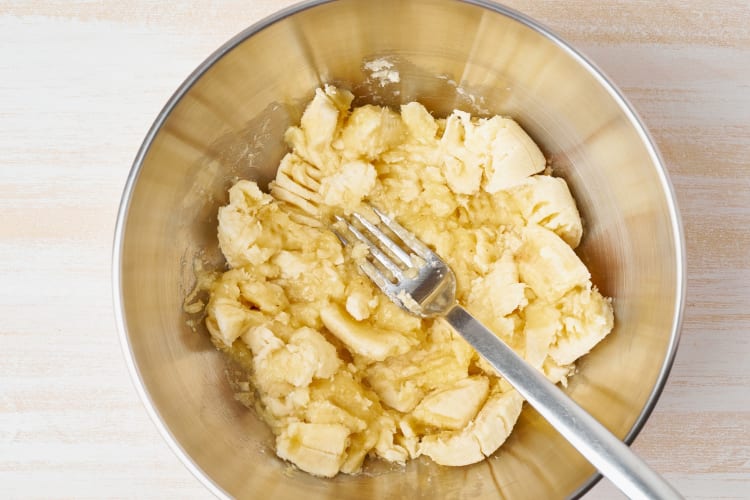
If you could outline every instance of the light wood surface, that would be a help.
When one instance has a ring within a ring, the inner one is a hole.
[[[128,377],[113,319],[110,272],[111,241],[119,198],[134,155],[154,118],[176,87],[211,52],[238,31],[289,3],[264,0],[171,2],[58,0],[54,1],[0,0],[0,497],[69,497],[210,498],[209,492],[181,465],[152,425]],[[750,5],[747,0],[683,1],[512,0],[505,3],[539,20],[587,54],[614,80],[638,110],[662,151],[677,193],[687,239],[689,288],[681,343],[671,377],[653,415],[633,447],[689,498],[750,498],[750,229]],[[602,480],[586,498],[618,498],[613,486]]]

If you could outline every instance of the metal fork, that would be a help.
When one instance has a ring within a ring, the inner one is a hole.
[[[336,215],[333,230],[345,245],[353,245],[355,239],[367,245],[371,259],[361,260],[360,266],[364,273],[392,300],[410,313],[423,317],[442,317],[486,360],[559,432],[593,465],[618,488],[631,498],[658,499],[682,498],[678,492],[607,429],[528,363],[455,301],[456,282],[454,273],[442,259],[414,235],[377,208],[371,207],[379,222],[373,223],[360,213],[353,213],[349,219]]]

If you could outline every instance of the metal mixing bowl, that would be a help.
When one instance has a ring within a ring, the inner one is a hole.
[[[359,103],[397,104],[417,99],[438,116],[458,107],[478,114],[499,113],[517,118],[552,161],[555,173],[567,179],[585,221],[585,237],[579,251],[603,294],[614,297],[616,328],[610,336],[582,361],[566,392],[616,434],[630,443],[649,415],[664,384],[675,353],[684,298],[684,244],[673,192],[655,146],[630,106],[604,76],[572,48],[528,18],[500,6],[480,1],[417,0],[309,2],[284,11],[245,30],[208,58],[175,93],[156,120],[136,158],[122,198],[114,246],[114,286],[117,317],[130,370],[149,413],[172,448],[195,475],[216,495],[258,498],[496,498],[554,498],[580,494],[595,482],[594,470],[528,406],[510,438],[491,459],[463,468],[442,468],[422,458],[401,469],[323,480],[295,470],[274,456],[270,431],[256,416],[234,400],[227,379],[225,361],[212,346],[202,325],[193,332],[181,305],[194,280],[192,264],[196,255],[218,268],[222,265],[216,238],[216,208],[226,201],[226,190],[238,176],[267,183],[284,151],[283,130],[297,120],[316,87],[330,82],[353,90]],[[377,59],[388,59],[400,75],[397,83],[378,78],[364,64]]]

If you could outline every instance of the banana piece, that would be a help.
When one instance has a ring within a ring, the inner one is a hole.
[[[335,373],[333,377],[326,379],[316,379],[310,386],[311,393],[310,395],[311,401],[328,401],[332,404],[344,410],[355,418],[362,420],[375,427],[380,417],[385,413],[376,394],[362,384],[351,365],[347,365]]]
[[[563,387],[567,387],[567,379],[575,372],[575,365],[559,365],[549,355],[545,360],[542,366],[542,370],[548,380],[555,384],[560,383]]]
[[[440,141],[440,147],[443,154],[443,170],[448,186],[456,194],[473,194],[479,191],[485,164],[487,160],[486,152],[489,146],[487,142],[467,146],[464,141],[472,135],[475,127],[468,112],[454,111],[445,121],[445,128]]]
[[[446,431],[436,434],[427,435],[421,441],[419,447],[419,453],[429,457],[438,464],[452,466],[462,466],[477,462],[494,453],[507,438],[516,422],[522,408],[523,400],[514,389],[507,392],[495,394],[489,397],[473,422],[461,431]]]
[[[401,117],[409,132],[418,142],[429,143],[434,141],[438,130],[438,126],[435,120],[423,105],[417,102],[411,102],[401,106]]]
[[[350,366],[340,370],[330,379],[314,380],[310,387],[310,411],[304,414],[304,419],[316,423],[334,423],[344,425],[352,431],[344,462],[341,467],[342,472],[356,472],[360,467],[366,455],[371,452],[379,456],[400,459],[407,455],[405,449],[395,442],[397,431],[396,421],[384,410],[375,394],[366,388],[354,375],[354,369]]]
[[[261,416],[267,422],[271,425],[274,434],[279,434],[290,422],[299,420],[296,416],[302,408],[305,408],[310,402],[310,392],[309,387],[300,387],[298,388],[292,388],[283,394],[274,396],[268,393],[264,393],[259,396],[260,404],[256,405],[256,409]],[[257,388],[257,384],[253,380],[253,385]]]
[[[372,323],[378,328],[385,330],[393,330],[410,333],[415,332],[419,332],[422,328],[422,319],[405,311],[399,306],[387,298],[383,298],[383,300],[378,300],[372,314]],[[370,285],[371,289],[375,285]]]
[[[330,305],[320,311],[321,319],[326,328],[338,338],[354,353],[374,361],[382,361],[388,357],[406,352],[417,342],[396,331],[378,329],[364,322],[357,322],[337,305]]]
[[[467,377],[470,364],[476,352],[460,337],[451,335],[450,328],[442,321],[435,321],[429,331],[431,341],[424,343],[422,349],[415,349],[403,355],[391,357],[380,363],[375,363],[367,367],[365,380],[385,405],[403,413],[411,412],[426,394],[438,389],[447,387]]]
[[[348,118],[341,132],[340,140],[335,145],[336,149],[342,154],[343,158],[350,160],[363,159],[370,161],[402,142],[407,130],[403,123],[399,114],[388,108],[370,105],[355,108]]]
[[[342,362],[338,356],[336,349],[322,334],[315,330],[307,327],[303,327],[296,330],[292,335],[287,345],[287,349],[293,353],[301,353],[296,357],[301,359],[313,368],[313,377],[320,379],[326,379],[331,377],[342,366]]]
[[[497,450],[508,437],[520,415],[523,403],[523,399],[517,391],[512,390],[491,396],[475,419],[473,433],[479,444],[483,455],[489,456]]]
[[[252,351],[255,382],[259,388],[271,394],[280,394],[289,387],[304,387],[309,385],[314,378],[322,379],[331,378],[341,365],[335,347],[326,340],[319,332],[307,327],[299,328],[291,334],[286,344],[268,328],[261,326],[252,329],[241,337]]]
[[[416,381],[410,380],[408,376],[404,377],[397,374],[394,370],[390,370],[380,365],[375,365],[373,371],[368,377],[369,384],[384,404],[398,411],[406,413],[412,411],[425,395],[424,390]]]
[[[581,218],[574,200],[564,179],[545,175],[535,175],[526,179],[510,191],[524,218],[530,223],[537,224],[553,231],[574,249],[579,245],[583,233]]]
[[[298,307],[302,307],[312,304],[317,307],[321,304],[325,304],[328,300],[339,301],[343,299],[346,286],[341,266],[337,265],[329,259],[319,257],[310,251],[296,250],[292,252],[280,252],[271,261],[279,267],[280,277],[275,281],[283,287],[289,302]],[[308,244],[317,245],[319,249],[323,248],[322,240],[313,240]],[[314,316],[318,317],[317,310]]]
[[[472,281],[471,288],[468,298],[467,304],[471,304],[471,308],[476,311],[479,317],[483,322],[494,323],[496,318],[501,318],[508,315],[520,307],[524,307],[527,302],[525,294],[526,285],[520,283],[517,267],[511,256],[507,255],[492,263],[486,275],[479,277]]]
[[[518,281],[518,271],[510,253],[506,253],[503,257],[492,264],[488,273],[473,280],[466,301],[467,309],[492,331],[511,347],[521,354],[522,344],[520,336],[516,334],[518,320],[516,311],[524,307],[528,301],[526,295],[527,285]],[[479,359],[479,366],[485,371],[484,360]],[[487,373],[495,375],[495,369],[490,369]]]
[[[606,299],[594,288],[577,288],[563,297],[559,304],[562,316],[561,320],[564,331],[559,335],[555,344],[550,347],[550,355],[558,365],[565,365],[570,364],[588,352],[607,335],[611,332],[614,322],[613,310],[610,301]]]
[[[336,424],[344,425],[351,431],[355,433],[366,431],[368,425],[366,421],[352,415],[344,409],[334,404],[328,400],[316,400],[308,403],[304,410],[305,420],[313,423]]]
[[[476,437],[470,432],[465,431],[460,433],[444,435],[430,435],[425,437],[420,441],[418,454],[430,457],[436,464],[450,466],[460,466],[467,465],[478,462],[486,458]]]
[[[276,437],[276,448],[278,456],[293,463],[302,470],[311,474],[324,477],[333,477],[338,473],[346,458],[345,451],[349,444],[350,430],[345,426],[338,424],[321,424],[298,422],[291,424]]]
[[[282,287],[274,283],[268,282],[263,279],[254,280],[245,278],[237,281],[238,286],[241,298],[247,303],[265,313],[273,315],[279,313],[287,307],[289,303],[284,291]]]
[[[498,122],[497,126],[493,123],[493,128],[497,127],[495,136],[491,144],[491,161],[485,168],[485,179],[484,190],[490,193],[495,193],[501,190],[510,188],[529,176],[540,172],[545,168],[546,160],[536,144],[516,122],[506,118],[494,117],[485,123]]]
[[[480,160],[476,158],[468,158],[467,155],[460,159],[454,156],[446,155],[443,161],[444,171],[448,185],[453,192],[457,194],[473,194],[477,192],[480,186],[483,172]]]
[[[553,232],[535,224],[530,224],[522,230],[522,244],[516,255],[516,259],[521,280],[529,285],[536,295],[551,303],[557,300],[570,290],[579,285],[583,285],[589,281],[590,273],[569,245]]]
[[[207,314],[206,325],[213,338],[226,347],[231,347],[235,340],[252,327],[266,323],[272,318],[267,314],[276,310],[285,303],[285,297],[274,285],[264,282],[262,277],[256,277],[243,268],[238,268],[226,272],[211,286],[209,302],[206,308]],[[257,303],[262,303],[263,307],[258,310],[251,310],[248,303],[252,304],[244,294],[252,292],[252,288],[257,288],[258,292]]]
[[[474,418],[487,397],[489,390],[489,380],[483,376],[474,376],[459,381],[447,388],[434,391],[425,397],[414,409],[412,413],[413,417],[425,425],[439,428],[455,430],[464,428],[470,420]]]
[[[281,278],[289,280],[296,280],[305,273],[308,272],[312,264],[308,258],[298,252],[291,252],[286,250],[282,250],[273,257],[273,263],[279,267]]]
[[[313,216],[308,219],[315,221],[315,225],[319,225],[315,217],[319,215],[322,200],[320,194],[320,180],[323,174],[320,170],[308,163],[296,153],[288,153],[282,159],[275,178],[269,185],[271,194],[275,199],[284,202],[295,211],[300,211],[305,215]]]
[[[446,178],[449,186],[456,194],[473,194],[477,192],[483,179],[483,189],[490,194],[515,186],[531,175],[541,172],[545,168],[546,160],[538,147],[515,121],[497,116],[489,119],[472,119],[469,114],[461,111],[455,111],[445,120],[445,130],[440,141],[446,160],[444,165]]]
[[[415,459],[420,455],[419,446],[420,436],[418,435],[411,417],[405,416],[399,420],[398,426],[400,433],[397,437],[398,444],[404,448],[408,452],[411,459]]]
[[[330,206],[338,206],[346,213],[350,213],[356,209],[375,186],[376,178],[376,171],[371,163],[358,160],[343,162],[338,172],[322,179],[320,189],[320,194],[324,203]]]
[[[250,264],[261,264],[270,258],[279,248],[275,245],[261,245],[259,241],[264,230],[257,217],[262,208],[269,206],[274,198],[260,191],[256,183],[242,179],[229,189],[229,204],[218,209],[218,239],[221,250],[231,267],[239,267]]]
[[[541,369],[544,362],[548,355],[550,346],[561,329],[560,314],[559,310],[553,306],[540,301],[531,303],[524,309],[525,321],[524,327],[525,347],[525,359],[534,367]]]
[[[377,434],[370,432],[363,432],[350,435],[350,444],[347,450],[345,461],[340,467],[340,471],[346,474],[352,474],[359,472],[368,453],[374,448],[378,438]]]
[[[322,89],[317,89],[314,97],[303,113],[299,127],[290,127],[285,134],[285,139],[295,152],[322,172],[328,174],[335,172],[339,164],[339,155],[332,150],[332,143],[336,138],[338,130],[346,117],[353,95],[349,92],[327,85]]]
[[[406,449],[395,442],[396,433],[396,429],[394,425],[388,425],[382,427],[373,451],[374,451],[376,455],[390,462],[400,463],[403,464],[409,457],[409,453]]]
[[[207,314],[206,325],[212,337],[228,347],[246,330],[250,321],[250,316],[248,312],[235,298],[228,294],[224,296],[220,296],[213,294],[207,308]],[[239,290],[236,295],[239,296]]]
[[[370,317],[372,310],[377,304],[377,300],[370,294],[360,291],[356,291],[348,295],[345,306],[347,312],[357,321],[363,321]]]

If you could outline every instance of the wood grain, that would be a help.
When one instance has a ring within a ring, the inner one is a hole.
[[[132,159],[155,116],[179,83],[211,52],[238,31],[291,2],[269,1],[119,2],[0,0],[0,363],[0,497],[76,497],[211,498],[207,490],[179,463],[149,420],[128,378],[114,325],[110,287],[110,251],[117,205]],[[680,348],[666,390],[633,448],[690,498],[747,498],[750,487],[750,341],[750,167],[750,6],[745,0],[651,2],[647,1],[513,0],[505,3],[539,20],[588,55],[621,88],[640,113],[662,151],[678,196],[687,238],[689,288]],[[586,498],[619,497],[613,486],[602,480]]]

